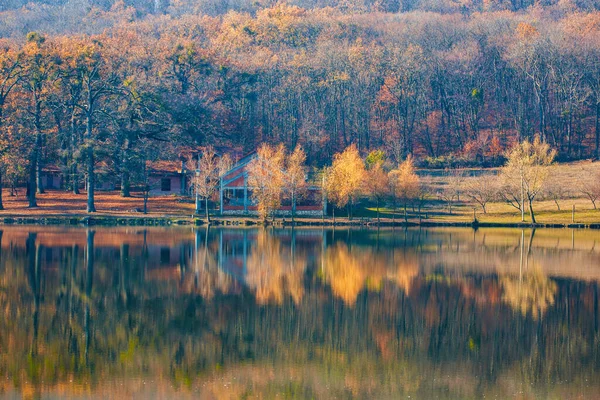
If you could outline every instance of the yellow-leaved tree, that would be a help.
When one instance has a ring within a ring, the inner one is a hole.
[[[513,192],[520,192],[520,205],[522,220],[524,215],[524,201],[528,202],[532,223],[536,223],[535,215],[532,204],[535,198],[541,191],[548,176],[549,169],[548,168],[553,162],[556,155],[556,151],[550,148],[549,144],[542,142],[537,135],[532,142],[526,140],[513,146],[506,155],[507,161],[502,171],[502,177],[506,187],[510,188],[514,188]]]
[[[375,200],[377,209],[377,216],[378,224],[380,221],[380,205],[382,201],[384,201],[390,192],[390,188],[388,176],[383,166],[383,160],[381,160],[371,164],[366,173],[367,178],[365,184],[365,188],[370,198]]]
[[[282,143],[276,147],[263,143],[257,150],[257,157],[248,165],[248,184],[252,189],[252,198],[256,202],[259,215],[265,222],[270,215],[274,217],[274,211],[280,207],[285,185],[285,149]]]
[[[366,174],[364,163],[360,156],[356,146],[352,144],[341,153],[335,154],[332,165],[327,172],[325,187],[328,200],[333,203],[336,207],[341,208],[348,206],[348,218],[352,219],[352,207],[355,200],[362,192]],[[335,209],[333,217],[335,221]]]
[[[403,205],[405,216],[408,203],[418,198],[421,191],[421,186],[419,178],[416,173],[412,156],[410,155],[399,165],[398,169],[390,171],[389,176],[389,180],[392,194],[395,204],[398,200]]]
[[[296,211],[296,205],[298,198],[304,195],[308,187],[306,178],[307,172],[307,168],[305,164],[306,160],[306,154],[301,146],[298,145],[290,155],[286,158],[284,179],[285,195],[291,200],[291,212],[292,222],[294,222]]]

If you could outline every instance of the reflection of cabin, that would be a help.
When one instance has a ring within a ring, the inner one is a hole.
[[[151,195],[162,195],[179,194],[183,195],[187,193],[186,176],[186,170],[183,161],[155,161],[147,163],[148,173],[148,179]]]
[[[247,284],[248,262],[252,255],[263,251],[257,242],[258,231],[254,230],[240,229],[219,229],[216,234],[217,244],[217,261],[219,269],[240,283]],[[314,249],[326,247],[327,241],[324,231],[320,230],[306,229],[308,230],[280,230],[270,233],[271,238],[281,244],[281,249],[291,260],[293,251],[303,256],[307,265],[317,263],[320,256]],[[264,265],[267,269],[271,265]]]
[[[220,185],[220,195],[221,213],[231,215],[255,215],[258,209],[252,200],[252,189],[248,184],[248,173],[247,168],[250,162],[255,159],[257,153],[253,153],[242,158],[228,171],[222,175]],[[318,216],[322,215],[326,206],[320,186],[315,185],[309,185],[306,194],[296,200],[296,214],[302,216]],[[277,212],[278,215],[290,215],[292,210],[292,205],[289,199],[282,201],[282,205]]]

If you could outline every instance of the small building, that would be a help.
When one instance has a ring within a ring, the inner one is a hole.
[[[252,153],[240,159],[229,171],[228,171],[221,176],[220,183],[220,208],[221,214],[228,215],[257,215],[257,206],[252,200],[252,188],[248,184],[248,173],[247,168],[251,161],[257,157],[256,153]],[[296,201],[296,215],[301,216],[320,216],[324,214],[326,209],[326,201],[322,193],[321,187],[317,185],[309,185],[306,194]],[[289,200],[282,202],[281,207],[276,211],[276,215],[283,216],[292,214],[292,206]]]
[[[68,180],[69,178],[61,168],[54,165],[47,165],[42,168],[41,175],[41,184],[44,189],[60,190],[65,189],[65,186],[72,184]],[[100,162],[96,170],[96,175],[95,190],[100,191],[110,191],[115,190],[116,186],[114,179],[114,175],[108,168],[106,162]],[[85,172],[80,171],[79,179],[85,183]],[[66,178],[68,182],[64,182]]]
[[[63,173],[59,167],[52,165],[47,165],[42,168],[41,175],[41,184],[44,189],[62,189]]]
[[[185,166],[183,161],[166,161],[162,160],[147,163],[149,190],[150,195],[184,195],[188,194],[188,191]]]

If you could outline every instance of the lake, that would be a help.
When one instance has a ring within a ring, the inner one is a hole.
[[[380,230],[330,229],[132,228],[10,227],[0,228],[0,398],[190,398],[213,399],[269,398],[294,399],[484,399],[600,399],[600,333],[599,329],[600,231],[441,228]]]

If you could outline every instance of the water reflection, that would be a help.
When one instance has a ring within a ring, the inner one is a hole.
[[[0,231],[0,395],[33,397],[48,396],[100,397],[170,397],[237,398],[245,397],[335,398],[393,398],[410,395],[417,398],[506,397],[546,398],[595,397],[600,389],[599,281],[600,277],[600,232],[591,231],[483,229],[478,231],[454,229],[368,231],[305,229],[131,229],[78,229],[27,227],[7,227]]]

